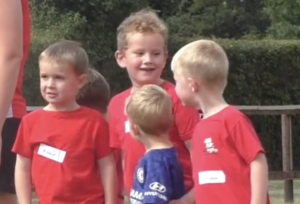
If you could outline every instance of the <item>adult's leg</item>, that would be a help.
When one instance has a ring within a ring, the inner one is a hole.
[[[16,204],[17,202],[15,187],[14,182],[14,171],[16,159],[16,155],[11,151],[13,145],[15,141],[16,136],[20,123],[21,119],[13,118],[8,118],[5,122],[2,132],[2,149],[0,169],[0,204]]]

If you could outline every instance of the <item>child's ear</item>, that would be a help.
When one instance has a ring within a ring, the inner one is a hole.
[[[198,92],[200,87],[199,88],[199,83],[193,78],[188,78],[188,84],[191,89],[192,92]]]
[[[118,64],[121,68],[126,68],[125,58],[125,54],[124,51],[117,50],[115,54],[115,57]]]
[[[168,51],[165,51],[164,55],[165,53],[165,60],[167,60],[169,56],[169,55]]]
[[[140,135],[140,130],[138,126],[137,125],[130,122],[130,129],[133,135],[137,137],[141,136]]]
[[[167,50],[166,52],[165,50],[164,56],[165,60],[164,62],[164,66],[163,66],[165,70],[167,61],[169,55]]]
[[[77,81],[78,79],[78,84],[79,88],[78,86],[79,89],[83,87],[85,85],[87,76],[86,74],[81,74],[83,75],[78,76]]]

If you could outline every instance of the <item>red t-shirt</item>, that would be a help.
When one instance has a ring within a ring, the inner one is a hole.
[[[15,153],[31,159],[31,172],[33,184],[35,188],[41,204],[64,204],[68,203],[79,204],[95,204],[104,203],[104,191],[98,173],[97,160],[110,155],[109,140],[109,129],[108,124],[104,117],[98,112],[88,108],[82,107],[74,111],[68,112],[60,112],[46,111],[42,109],[33,112],[25,116],[22,120],[13,149]]]
[[[28,0],[21,0],[22,5],[23,19],[23,57],[21,63],[16,87],[12,102],[9,109],[7,116],[7,118],[12,118],[10,117],[18,118],[22,118],[26,113],[26,103],[22,93],[23,78],[25,66],[26,61],[28,56],[30,44],[30,31],[31,33],[30,22],[29,4]]]
[[[197,125],[194,132],[192,142],[192,156],[194,183],[195,187],[196,203],[201,203],[218,204],[222,203],[235,204],[249,204],[251,197],[250,168],[250,163],[254,160],[258,153],[264,153],[264,150],[254,129],[249,119],[242,112],[231,106],[229,106],[218,113],[210,117],[201,120]]]
[[[125,188],[129,193],[132,186],[134,171],[139,159],[145,154],[145,149],[142,144],[131,137],[128,126],[127,117],[124,112],[125,102],[126,98],[130,95],[132,89],[128,89],[112,98],[109,106],[110,118],[109,125],[110,123],[110,144],[112,148],[120,148],[123,150],[125,163],[124,174],[124,182]],[[182,164],[183,168],[185,183],[187,190],[190,190],[193,186],[190,154],[184,142],[191,139],[194,128],[199,120],[199,115],[196,109],[183,106],[175,91],[175,87],[171,82],[164,81],[161,86],[163,88],[168,92],[172,99],[175,121],[170,131],[170,138],[174,145],[178,149],[179,158]]]

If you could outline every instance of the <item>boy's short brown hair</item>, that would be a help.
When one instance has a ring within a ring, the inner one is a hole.
[[[109,85],[105,79],[104,76],[94,69],[90,68],[89,68],[88,72],[88,76],[86,80],[86,82],[82,88],[80,89],[76,99],[78,104],[84,106],[95,109],[100,110],[103,114],[107,112],[107,108],[110,100],[110,90]]]
[[[52,63],[65,64],[72,66],[77,74],[84,74],[88,71],[89,61],[88,56],[86,52],[81,46],[81,44],[74,41],[65,40],[57,42],[51,45],[42,52],[39,57],[39,62],[46,61],[48,61]]]
[[[148,84],[135,91],[132,95],[128,98],[126,106],[126,112],[131,122],[139,126],[144,133],[151,135],[158,135],[166,133],[167,134],[173,123],[172,101],[170,97],[166,91],[160,87],[152,84]]]
[[[227,80],[229,68],[229,62],[226,53],[222,47],[217,43],[211,40],[199,40],[188,44],[181,48],[174,56],[171,65],[173,72],[175,72],[186,77],[195,77],[203,81],[210,86],[213,87],[224,90],[227,84]]]
[[[139,33],[156,33],[160,34],[163,38],[165,42],[165,50],[167,47],[168,35],[168,31],[167,27],[162,19],[159,18],[157,14],[153,11],[149,9],[142,9],[141,11],[134,13],[133,13],[122,22],[117,29],[117,42],[118,50],[126,49],[128,41],[128,38],[130,34]]]

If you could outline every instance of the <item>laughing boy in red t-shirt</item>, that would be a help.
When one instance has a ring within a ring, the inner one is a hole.
[[[153,12],[148,10],[143,10],[133,14],[124,20],[118,28],[117,32],[118,50],[116,53],[116,58],[119,66],[127,70],[130,79],[132,83],[132,87],[125,91],[113,97],[109,106],[110,128],[110,144],[112,148],[118,149],[122,149],[124,160],[124,184],[126,192],[130,192],[132,185],[135,168],[140,158],[144,155],[145,151],[144,146],[132,138],[129,132],[129,125],[127,116],[124,113],[125,101],[130,95],[132,91],[146,84],[156,84],[166,90],[171,97],[173,102],[173,111],[175,121],[169,133],[170,139],[178,151],[180,161],[183,167],[184,176],[186,189],[189,190],[193,187],[191,163],[189,149],[189,142],[192,136],[192,133],[196,124],[199,120],[199,114],[195,108],[184,107],[176,94],[174,85],[167,81],[161,79],[161,75],[166,63],[167,57],[167,37],[168,33],[165,25],[161,19]],[[118,166],[119,176],[122,169],[120,151],[118,157]],[[121,178],[118,182],[122,182]],[[120,188],[120,195],[122,189]]]

